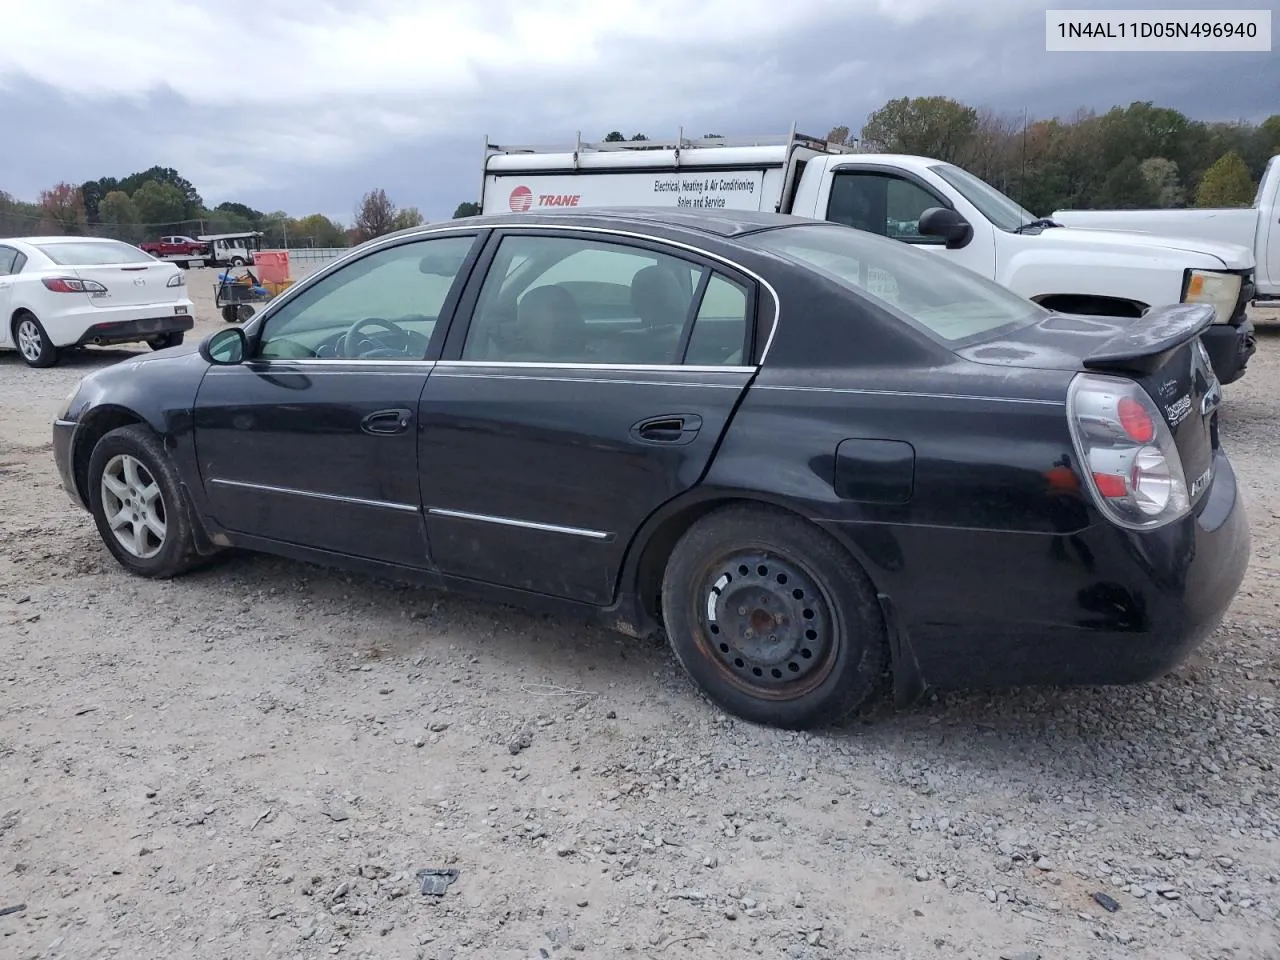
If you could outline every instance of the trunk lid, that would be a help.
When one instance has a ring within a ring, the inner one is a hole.
[[[986,364],[1093,372],[1132,379],[1148,394],[1168,425],[1181,459],[1192,504],[1204,493],[1211,475],[1213,456],[1219,445],[1217,413],[1222,391],[1199,336],[1214,321],[1213,307],[1202,304],[1179,304],[1154,308],[1141,318],[1117,318],[1055,314],[996,340],[957,350],[965,359]]]
[[[90,303],[100,308],[173,304],[187,295],[185,286],[167,287],[167,281],[180,269],[173,265],[152,261],[146,263],[124,264],[79,265],[74,268],[75,275],[86,281],[94,281],[106,288],[106,293],[89,294]]]

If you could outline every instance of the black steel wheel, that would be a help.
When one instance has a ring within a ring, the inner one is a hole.
[[[715,511],[694,524],[675,547],[663,580],[663,615],[669,640],[680,662],[709,697],[726,710],[751,721],[790,728],[805,728],[836,721],[860,705],[874,692],[888,659],[883,620],[871,581],[844,548],[824,532],[799,517],[769,508],[742,504]]]

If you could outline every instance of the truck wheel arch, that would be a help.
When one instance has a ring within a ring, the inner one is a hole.
[[[1042,294],[1031,297],[1033,301],[1048,309],[1059,312],[1092,315],[1131,317],[1141,317],[1150,305],[1127,299],[1095,295],[1079,294]]]

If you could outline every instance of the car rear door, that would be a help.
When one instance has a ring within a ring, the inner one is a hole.
[[[419,405],[421,490],[432,560],[442,573],[597,604],[610,603],[623,556],[635,532],[655,509],[698,483],[755,369],[750,364],[758,287],[742,270],[716,258],[610,231],[533,227],[497,232],[489,241]]]

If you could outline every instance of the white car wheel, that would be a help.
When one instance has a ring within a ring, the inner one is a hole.
[[[30,367],[50,367],[57,361],[57,352],[40,323],[33,314],[22,312],[17,318],[13,326],[14,343],[23,359]]]

